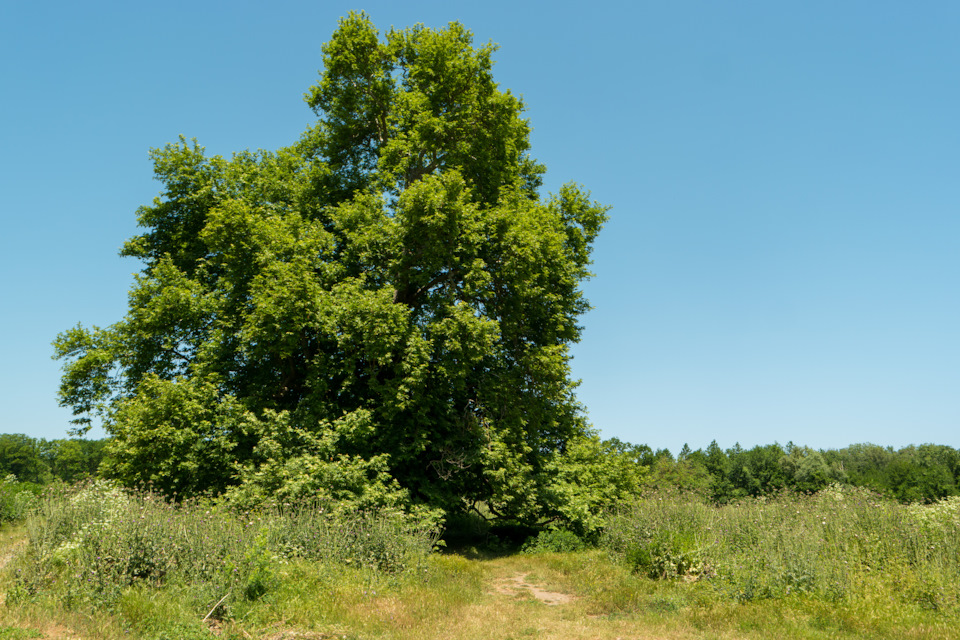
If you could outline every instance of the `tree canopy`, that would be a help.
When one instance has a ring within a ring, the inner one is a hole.
[[[437,31],[420,26],[380,34],[365,14],[349,14],[323,49],[323,71],[304,97],[319,119],[293,145],[277,150],[208,157],[201,146],[184,138],[151,152],[162,194],[136,212],[142,233],[127,241],[121,254],[141,261],[124,319],[106,328],[78,326],[59,335],[54,348],[65,364],[59,400],[74,411],[79,432],[98,416],[112,437],[103,470],[128,483],[148,482],[170,494],[223,493],[252,501],[267,495],[320,495],[362,504],[428,505],[449,511],[483,507],[496,516],[538,521],[561,513],[570,472],[558,460],[574,440],[583,452],[591,436],[570,375],[570,347],[582,334],[578,319],[589,307],[579,286],[589,274],[591,248],[607,214],[582,187],[570,183],[551,196],[540,195],[544,167],[532,158],[523,101],[492,79],[494,45],[474,47],[471,33],[457,22]]]

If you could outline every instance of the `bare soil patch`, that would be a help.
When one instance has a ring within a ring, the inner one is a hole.
[[[541,586],[526,580],[530,573],[520,573],[508,578],[497,580],[494,584],[495,593],[512,596],[520,596],[528,594],[547,605],[556,606],[572,602],[576,598],[569,594],[546,590]]]

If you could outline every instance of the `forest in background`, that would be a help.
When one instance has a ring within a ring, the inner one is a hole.
[[[866,488],[904,503],[915,502],[928,503],[960,494],[960,450],[945,445],[927,444],[909,446],[898,449],[872,444],[854,444],[841,449],[813,449],[807,446],[771,444],[744,449],[738,444],[724,450],[714,441],[707,448],[694,450],[686,445],[675,455],[667,449],[652,450],[648,445],[635,445],[613,438],[601,442],[601,455],[593,461],[594,465],[628,461],[635,466],[637,484],[633,491],[672,489],[699,494],[720,505],[742,498],[768,496],[784,491],[813,493],[833,484]],[[69,483],[96,476],[110,439],[38,439],[22,434],[0,434],[0,477],[14,476],[18,482],[42,485],[57,481]]]
[[[960,450],[929,444],[895,449],[866,443],[826,451],[793,444],[669,451],[600,437],[577,398],[570,351],[584,330],[580,319],[591,307],[580,284],[591,277],[592,250],[610,210],[576,181],[544,193],[546,169],[531,153],[531,126],[522,97],[501,86],[493,77],[495,43],[474,47],[472,33],[461,24],[379,31],[365,13],[349,13],[323,48],[322,70],[303,98],[318,119],[287,147],[214,156],[186,136],[149,152],[161,193],[135,212],[139,230],[120,251],[139,263],[125,316],[107,327],[79,324],[58,334],[52,347],[64,370],[57,399],[73,412],[71,435],[79,439],[100,423],[108,440],[38,440],[20,433],[0,437],[0,638],[72,637],[164,639],[489,638],[928,638],[942,640],[960,629]]]
[[[0,434],[0,476],[5,477],[13,475],[17,481],[36,484],[47,484],[56,480],[70,483],[90,477],[95,476],[103,457],[107,439],[96,440],[75,438],[46,440],[42,438],[38,439],[22,434]]]
[[[22,434],[0,434],[0,548],[8,566],[0,574],[0,638],[72,637],[205,639],[371,637],[408,639],[510,637],[522,620],[525,637],[618,639],[626,633],[664,637],[954,639],[960,610],[960,499],[957,485],[958,451],[948,446],[926,444],[898,449],[863,443],[834,451],[792,445],[694,449],[685,445],[678,454],[615,440],[585,439],[571,444],[556,484],[570,504],[567,517],[534,526],[449,513],[444,523],[389,507],[364,509],[323,498],[245,505],[213,495],[167,497],[149,488],[125,489],[109,479],[111,440],[38,440]]]

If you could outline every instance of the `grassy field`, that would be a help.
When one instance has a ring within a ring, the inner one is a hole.
[[[0,615],[0,638],[195,638],[340,639],[703,638],[960,638],[960,552],[957,502],[909,508],[861,492],[836,490],[809,497],[790,497],[715,507],[681,496],[655,495],[612,516],[599,548],[560,552],[562,537],[544,537],[536,552],[494,551],[495,544],[431,553],[434,537],[393,513],[368,518],[285,507],[257,514],[233,515],[201,502],[174,508],[151,497],[123,494],[104,486],[46,496],[38,517],[0,532],[5,602]]]

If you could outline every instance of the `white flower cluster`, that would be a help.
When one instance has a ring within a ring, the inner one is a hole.
[[[909,511],[925,526],[945,528],[950,527],[960,527],[960,496],[950,496],[932,504],[913,504],[908,506]]]
[[[77,520],[81,522],[75,533],[52,552],[53,559],[66,561],[81,548],[84,542],[89,536],[98,535],[123,513],[129,503],[129,499],[125,493],[110,482],[100,479],[96,479],[71,497],[69,501],[70,509]]]

